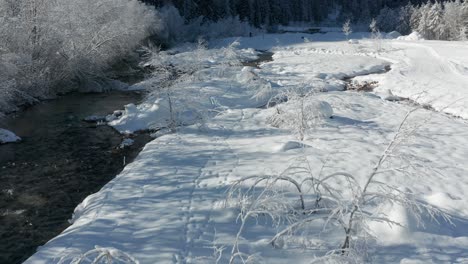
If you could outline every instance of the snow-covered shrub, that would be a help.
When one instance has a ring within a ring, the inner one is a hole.
[[[226,48],[214,50],[207,50],[207,43],[204,39],[199,38],[198,43],[190,50],[175,54],[165,51],[161,51],[157,49],[147,49],[148,61],[143,65],[152,70],[151,77],[147,80],[138,85],[142,86],[150,92],[147,101],[139,106],[131,112],[137,112],[140,110],[152,113],[147,116],[154,116],[156,120],[145,122],[152,123],[151,129],[169,128],[174,133],[179,126],[191,124],[203,124],[207,114],[213,109],[208,109],[206,98],[201,98],[200,89],[195,85],[199,82],[215,78],[222,77],[224,72],[229,67],[238,66],[239,60],[236,54],[236,42]],[[212,56],[218,56],[215,60]]]
[[[83,1],[62,1],[62,8],[66,9],[68,14],[68,20],[61,22],[70,26],[63,29],[62,34],[72,37],[64,38],[60,53],[61,56],[67,58],[67,66],[70,77],[74,77],[79,81],[91,79],[100,79],[111,64],[115,62],[139,45],[139,42],[151,33],[151,28],[155,20],[155,15],[154,11],[137,1],[129,1],[125,0],[111,1],[106,0],[96,1],[87,0]]]
[[[15,92],[13,100],[2,98],[0,100],[9,104],[21,102],[30,97],[35,98],[48,97],[73,86],[91,83],[95,84],[104,81],[106,76],[105,72],[115,63],[131,51],[146,37],[150,34],[155,23],[155,13],[153,9],[136,0],[87,0],[79,1],[65,0],[61,1],[39,0],[20,0],[16,1],[0,1],[0,68],[8,68],[8,79],[15,83]],[[6,111],[3,107],[0,111]]]
[[[271,82],[266,79],[259,76],[256,69],[250,66],[242,67],[242,70],[236,76],[236,80],[247,88],[253,91],[252,99],[259,101],[270,100],[274,95],[274,91]],[[268,102],[267,106],[270,104]]]
[[[343,24],[342,30],[345,35],[347,39],[349,39],[349,35],[352,33],[351,22],[349,19]]]
[[[78,254],[78,256],[72,255],[62,257],[58,264],[139,264],[139,261],[132,256],[120,250],[113,248],[108,248],[100,247],[96,246],[95,249],[89,251],[83,254]]]
[[[333,109],[327,102],[315,100],[312,92],[302,93],[294,91],[279,95],[287,99],[287,103],[277,104],[275,114],[269,118],[269,123],[275,127],[292,130],[299,140],[303,141],[306,137],[307,133],[325,120],[333,116]]]
[[[238,54],[237,49],[240,44],[238,40],[237,40],[233,42],[228,46],[222,49],[222,59],[221,63],[220,76],[224,76],[225,71],[230,67],[237,66],[241,66],[241,62]]]
[[[379,52],[382,50],[382,35],[378,26],[377,21],[376,19],[372,19],[370,24],[369,27],[371,31],[371,39],[373,40],[376,51]]]
[[[172,5],[166,5],[157,11],[162,22],[160,27],[156,29],[156,35],[160,42],[171,44],[176,42],[183,37],[184,31],[183,33],[184,27],[184,18],[180,15],[179,10]]]
[[[251,33],[257,33],[259,30],[253,27],[246,21],[241,20],[238,16],[226,16],[215,21],[210,20],[203,17],[195,17],[187,20],[180,14],[179,10],[172,5],[165,5],[157,11],[164,25],[158,29],[158,39],[169,44],[182,41],[195,42],[201,37],[208,40],[218,38],[237,36],[247,36]]]
[[[412,167],[414,163],[401,164],[400,157],[394,158],[398,146],[414,133],[415,128],[408,125],[409,119],[416,108],[407,113],[397,129],[394,136],[364,178],[345,172],[337,171],[326,175],[321,168],[318,174],[314,174],[318,165],[314,162],[310,162],[309,157],[303,156],[291,165],[284,171],[276,175],[253,176],[236,181],[228,193],[227,204],[238,206],[240,210],[239,217],[241,225],[236,239],[233,244],[231,254],[231,264],[236,259],[245,259],[248,255],[242,252],[239,247],[239,239],[246,228],[247,219],[263,217],[271,218],[271,222],[277,225],[280,231],[269,241],[274,248],[282,248],[288,238],[297,234],[300,236],[341,237],[342,241],[329,252],[312,263],[322,263],[326,261],[338,261],[338,263],[363,262],[363,258],[368,252],[366,242],[380,239],[375,236],[371,226],[372,223],[383,223],[390,226],[401,226],[405,224],[390,216],[384,205],[397,205],[413,214],[418,224],[423,224],[423,216],[427,216],[430,220],[451,222],[450,216],[437,208],[418,199],[407,185],[393,185],[380,179],[381,176],[390,173],[399,173],[410,174],[406,169]],[[308,233],[308,228],[316,228]]]

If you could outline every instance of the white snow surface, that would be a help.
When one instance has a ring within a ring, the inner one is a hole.
[[[12,132],[8,130],[0,128],[0,144],[10,143],[15,142],[21,141],[21,138],[16,135]]]
[[[395,31],[393,31],[386,34],[386,36],[387,39],[394,39],[398,38],[402,36],[399,32]]]
[[[401,40],[416,41],[420,40],[424,40],[424,39],[421,35],[420,33],[416,32],[412,32],[412,33],[406,36],[400,36],[396,39]]]
[[[234,238],[240,226],[237,209],[223,206],[227,189],[237,180],[245,177],[278,174],[290,166],[292,161],[305,156],[314,166],[313,173],[344,171],[354,175],[362,185],[406,114],[413,107],[408,103],[387,101],[376,95],[390,91],[396,96],[408,97],[418,102],[431,105],[437,110],[468,119],[467,86],[468,48],[461,42],[390,40],[375,41],[360,39],[358,44],[350,44],[336,33],[310,35],[311,42],[305,43],[300,34],[269,35],[240,39],[240,48],[270,49],[275,52],[274,61],[263,64],[261,69],[232,67],[219,74],[219,67],[205,68],[197,79],[190,82],[174,97],[192,105],[179,111],[187,125],[178,129],[177,133],[164,134],[148,144],[133,163],[97,193],[86,198],[75,210],[71,226],[38,250],[25,264],[57,263],[62,257],[83,254],[96,246],[116,249],[129,254],[142,263],[215,263],[214,247],[227,247],[218,263],[227,263]],[[468,122],[436,111],[421,109],[410,118],[410,125],[416,128],[413,135],[398,146],[393,162],[398,165],[402,158],[418,165],[406,169],[411,177],[396,170],[378,176],[380,181],[399,186],[409,186],[419,200],[439,207],[452,216],[453,224],[426,222],[425,228],[419,226],[406,209],[393,205],[383,205],[389,217],[402,224],[404,228],[375,224],[370,225],[378,240],[370,243],[368,262],[375,263],[467,263],[468,259],[468,163]],[[256,221],[249,221],[241,239],[241,247],[244,252],[261,256],[263,263],[306,263],[340,245],[343,236],[307,237],[295,236],[286,242],[282,249],[273,248],[268,242],[277,230],[260,218]],[[308,132],[304,141],[300,143],[290,129],[273,127],[268,121],[277,111],[276,107],[266,109],[257,107],[267,104],[269,96],[293,89],[304,91],[324,109],[321,116],[329,116]],[[123,133],[155,127],[164,127],[167,120],[167,99],[151,97],[141,105],[129,105],[122,116],[112,122]],[[380,82],[375,94],[341,91],[346,83],[341,79],[359,76],[358,81],[375,80]],[[204,113],[204,126],[189,125],[195,121],[193,112]],[[233,39],[227,39],[213,45],[227,45]],[[322,226],[318,224],[311,232],[319,232]],[[360,34],[353,34],[352,39],[358,39]],[[381,74],[390,65],[391,71]]]
[[[379,86],[376,92],[381,93],[389,90],[395,95],[411,99],[421,104],[428,105],[439,111],[463,118],[468,120],[468,50],[465,42],[423,41],[425,42],[411,41],[402,41],[396,40],[383,44],[387,46],[384,51],[377,55],[379,58],[386,59],[393,62],[392,69],[389,73],[380,76],[372,75],[359,79],[360,80],[364,79],[378,81]]]

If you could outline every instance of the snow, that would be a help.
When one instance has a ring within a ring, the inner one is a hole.
[[[265,34],[257,36],[250,38],[230,38],[222,39],[217,41],[213,41],[210,45],[210,47],[215,48],[223,47],[231,43],[236,40],[239,40],[240,44],[238,48],[245,49],[249,48],[259,50],[274,50],[278,48],[294,46],[300,44],[304,43],[306,38],[311,42],[319,41],[322,42],[327,42],[342,41],[344,37],[342,32],[331,32],[326,34],[318,34],[296,33],[274,34]],[[349,38],[356,39],[361,39],[369,37],[369,33],[360,33],[353,33],[349,35]]]
[[[162,133],[145,147],[138,157],[113,180],[96,193],[88,197],[76,208],[69,228],[42,247],[24,263],[56,263],[63,257],[78,256],[98,247],[126,252],[142,263],[216,263],[215,249],[226,247],[218,263],[227,263],[233,242],[240,225],[237,208],[224,205],[227,190],[235,181],[246,177],[279,174],[305,156],[309,161],[313,174],[343,171],[354,175],[359,183],[365,183],[379,157],[393,137],[403,118],[413,105],[406,102],[390,102],[382,98],[403,96],[432,106],[437,110],[468,118],[466,81],[467,49],[459,42],[384,40],[378,46],[375,41],[360,38],[359,42],[351,45],[335,32],[322,35],[311,35],[312,42],[304,43],[299,34],[269,35],[240,39],[238,48],[271,49],[275,52],[274,61],[262,64],[260,69],[237,66],[226,69],[220,74],[221,65],[216,61],[224,59],[217,57],[193,79],[171,92],[172,98],[184,105],[177,112],[184,124],[176,133]],[[409,161],[412,166],[378,175],[380,181],[390,184],[409,187],[418,200],[439,207],[452,217],[453,225],[442,221],[438,224],[429,220],[429,216],[424,214],[425,228],[421,226],[405,208],[385,203],[381,209],[393,220],[401,223],[404,228],[372,223],[371,229],[378,239],[369,243],[369,263],[465,263],[468,259],[468,209],[467,205],[468,175],[468,122],[436,111],[421,109],[410,117],[409,124],[414,133],[400,143],[390,159],[392,166],[399,166]],[[281,242],[282,246],[274,249],[268,242],[278,230],[262,217],[248,222],[240,241],[242,252],[259,255],[264,263],[306,263],[340,245],[343,237],[339,230],[324,231],[321,221],[313,225],[309,233],[324,233],[317,236],[298,235]],[[115,116],[111,124],[123,133],[168,126],[168,96],[151,96],[141,105],[127,105],[121,116]],[[320,121],[313,124],[301,142],[293,132],[293,127],[274,127],[270,121],[280,110],[293,115],[303,99],[312,105],[311,117],[319,113]],[[374,94],[343,91],[345,77],[359,80],[377,80],[379,85]],[[270,97],[289,91],[299,91],[305,95],[269,108],[264,108]],[[232,43],[232,38],[212,44],[216,48]],[[197,122],[195,112],[203,115],[203,125],[191,125]],[[180,64],[190,55],[186,54],[174,57]],[[441,107],[456,99],[456,103]],[[424,97],[417,94],[425,90]]]
[[[399,40],[415,41],[424,40],[424,38],[417,32],[412,32],[412,33],[406,36],[400,36],[396,38]]]
[[[8,130],[0,128],[0,144],[10,143],[15,142],[21,141],[21,138],[17,136],[12,132]]]
[[[390,63],[381,59],[358,56],[345,54],[341,52],[336,52],[323,48],[316,48],[308,44],[302,44],[291,48],[287,48],[277,51],[273,57],[275,62],[263,64],[264,74],[265,78],[274,82],[281,86],[294,86],[303,85],[324,91],[343,90],[345,86],[343,79],[363,75],[385,71],[385,69]]]
[[[332,106],[328,103],[324,101],[312,101],[313,105],[313,107],[314,117],[322,119],[331,118],[333,115],[333,110]]]
[[[465,43],[461,42],[426,41],[422,42],[408,41],[393,41],[388,43],[389,47],[378,55],[382,58],[387,58],[393,62],[391,71],[385,75],[377,76],[367,76],[362,79],[371,79],[379,82],[379,86],[376,90],[377,94],[390,90],[393,94],[397,96],[411,99],[421,104],[430,106],[437,110],[456,116],[468,119],[468,90],[466,86],[468,79],[467,71],[464,65],[467,65],[468,51]]]
[[[126,138],[123,140],[122,141],[119,147],[121,149],[123,149],[130,146],[134,144],[134,140],[130,138]]]
[[[393,31],[386,34],[386,36],[387,39],[394,39],[398,38],[402,36],[399,32],[395,31]]]
[[[109,122],[109,124],[115,128],[122,133],[132,133],[137,131],[141,131],[147,129],[152,129],[154,124],[160,124],[156,122],[161,119],[163,119],[159,122],[164,122],[168,116],[167,107],[163,109],[157,104],[162,100],[157,98],[154,102],[150,102],[146,101],[143,103],[137,106],[134,104],[130,104],[126,105],[123,113],[121,117]]]

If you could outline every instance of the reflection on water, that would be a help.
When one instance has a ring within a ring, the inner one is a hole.
[[[71,218],[74,208],[87,196],[97,191],[122,170],[124,157],[127,161],[131,161],[149,140],[149,136],[140,135],[135,138],[135,145],[122,150],[118,148],[123,138],[110,127],[86,123],[81,119],[93,114],[104,115],[123,108],[123,105],[141,100],[142,95],[135,93],[112,92],[100,94],[70,94],[56,100],[41,103],[5,120],[0,121],[0,127],[13,131],[24,140],[20,143],[0,145],[0,263],[20,263],[33,254],[38,246],[42,245],[69,226],[67,220]]]

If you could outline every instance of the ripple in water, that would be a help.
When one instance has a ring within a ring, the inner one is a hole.
[[[91,124],[81,121],[86,117],[93,114],[102,115],[110,113],[128,103],[134,103],[142,99],[142,95],[135,93],[113,92],[100,94],[71,94],[55,100],[39,104],[1,122],[0,127],[13,131],[23,139],[22,143],[0,145],[0,263],[21,263],[34,253],[37,247],[44,244],[68,227],[74,208],[87,196],[96,192],[120,172],[124,166],[124,158],[128,162],[135,158],[141,149],[150,139],[147,135],[135,136],[133,146],[122,149],[118,147],[124,138],[110,127]]]

